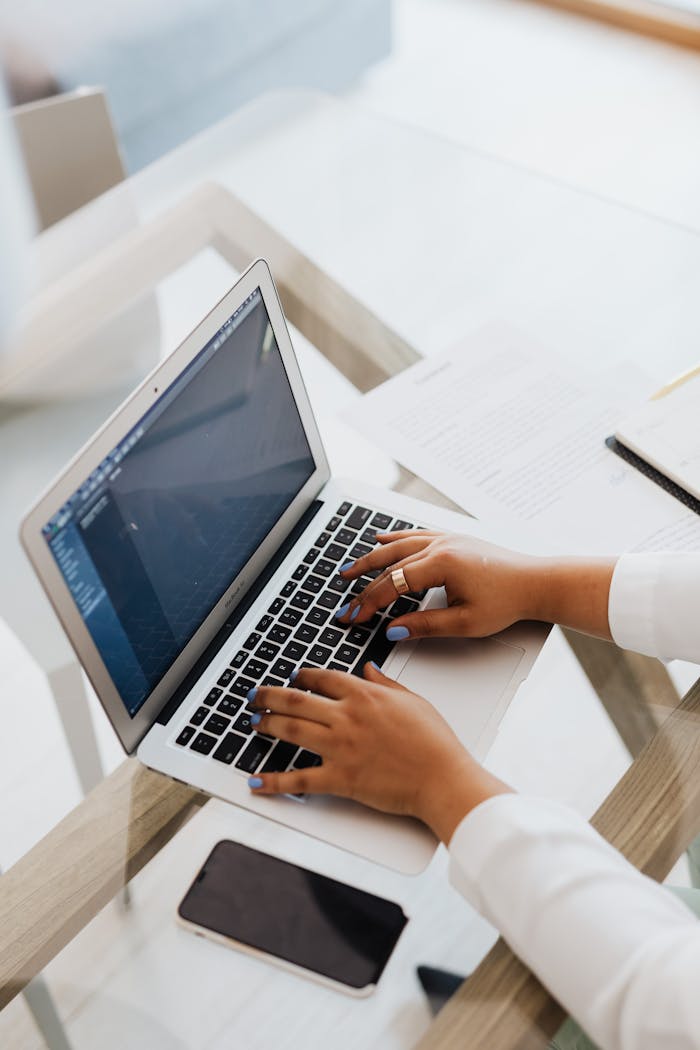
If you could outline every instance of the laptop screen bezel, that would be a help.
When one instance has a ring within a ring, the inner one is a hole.
[[[82,665],[126,752],[132,753],[154,723],[165,704],[221,628],[295,524],[310,507],[331,473],[269,268],[264,260],[256,260],[189,336],[163,362],[155,368],[80,451],[43,494],[21,523],[20,539]],[[42,529],[108,454],[142,418],[238,308],[258,287],[261,293],[315,464],[312,474],[280,518],[133,717],[129,715],[42,533]]]

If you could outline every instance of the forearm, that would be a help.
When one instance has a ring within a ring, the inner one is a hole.
[[[610,640],[611,636],[608,614],[610,587],[617,558],[604,558],[596,559],[571,557],[563,558],[532,559],[524,583],[529,618],[554,623]]]
[[[700,952],[700,926],[690,911],[667,891],[635,870],[580,817],[556,803],[514,795],[490,799],[467,816],[450,842],[451,878],[457,889],[501,932],[507,942],[597,1043],[609,1050],[658,1050],[660,1046],[681,1049],[696,1047],[700,1023],[700,1002],[696,989]]]

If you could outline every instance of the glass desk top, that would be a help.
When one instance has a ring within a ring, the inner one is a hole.
[[[416,355],[430,355],[494,319],[506,319],[572,362],[582,358],[601,366],[631,359],[659,382],[696,363],[700,236],[316,94],[288,93],[263,97],[40,236],[34,246],[39,280],[26,344],[35,347],[46,337],[52,316],[60,327],[62,397],[45,396],[54,379],[38,372],[33,394],[6,393],[0,408],[2,592],[0,616],[54,686],[73,658],[18,545],[17,525],[26,507],[137,381],[192,328],[236,278],[218,215],[205,188],[222,187],[263,223],[241,231],[242,253],[269,255],[285,274],[285,286],[332,315],[331,285],[316,283],[319,272],[344,291],[343,310],[382,321],[379,335],[370,327],[365,352],[386,376]],[[99,711],[87,700],[96,722],[102,769],[115,772],[98,788],[94,807],[75,809],[62,829],[42,839],[71,804],[51,806],[71,768],[40,761],[8,779],[5,796],[12,809],[5,867],[18,860],[22,881],[0,880],[13,916],[0,951],[6,1002],[22,980],[28,957],[44,974],[73,1047],[152,1047],[299,1046],[413,1047],[431,1020],[414,972],[420,962],[466,974],[478,965],[496,935],[448,886],[444,850],[421,877],[407,880],[218,802],[210,802],[122,760]],[[360,1003],[193,937],[174,925],[175,907],[213,842],[231,836],[400,900],[412,920],[375,997]],[[559,654],[534,672],[510,713],[490,761],[522,789],[550,793],[592,811],[628,767],[629,757],[560,635],[550,645]],[[354,380],[364,361],[293,334],[334,470],[385,485],[404,481],[394,463],[352,434],[336,415],[360,394],[325,358],[325,352]],[[579,746],[582,769],[567,780],[545,755],[577,745],[576,730],[557,717],[552,696],[568,685],[591,708],[591,754]],[[609,712],[640,682],[643,670],[618,675],[611,661],[596,684]],[[3,1047],[24,1046],[32,1028],[20,996],[0,1016]],[[86,350],[105,355],[112,382],[83,390],[79,362]],[[534,716],[540,721],[528,740],[536,751],[518,758],[515,741]],[[135,872],[128,901],[111,898]],[[31,711],[32,689],[25,689],[21,709]],[[38,886],[43,903],[22,890]],[[26,723],[12,721],[12,732],[25,733]],[[65,748],[57,724],[54,747]],[[44,691],[39,670],[30,683]],[[97,291],[79,302],[83,286]],[[7,691],[24,686],[15,675]],[[43,927],[31,917],[51,915]],[[22,823],[34,830],[13,836]]]

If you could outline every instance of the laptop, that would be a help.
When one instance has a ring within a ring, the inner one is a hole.
[[[337,573],[339,565],[372,549],[376,531],[427,526],[487,535],[485,527],[466,517],[369,484],[332,478],[268,265],[258,259],[190,335],[127,399],[46,491],[21,524],[22,544],[125,750],[151,768],[208,793],[405,873],[422,871],[437,846],[433,835],[417,821],[378,813],[350,801],[327,798],[254,797],[246,782],[255,772],[315,765],[321,757],[254,732],[245,695],[254,684],[286,684],[292,671],[306,663],[359,675],[368,660],[433,702],[471,751],[483,757],[517,688],[532,666],[548,630],[541,624],[519,624],[490,639],[388,643],[385,630],[394,615],[445,602],[443,590],[402,597],[367,625],[339,625],[333,614],[367,579],[349,585]]]

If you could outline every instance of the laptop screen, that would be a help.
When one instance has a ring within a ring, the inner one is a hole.
[[[151,408],[41,530],[91,636],[129,714],[133,717],[315,470],[315,464],[259,287],[239,308]]]

